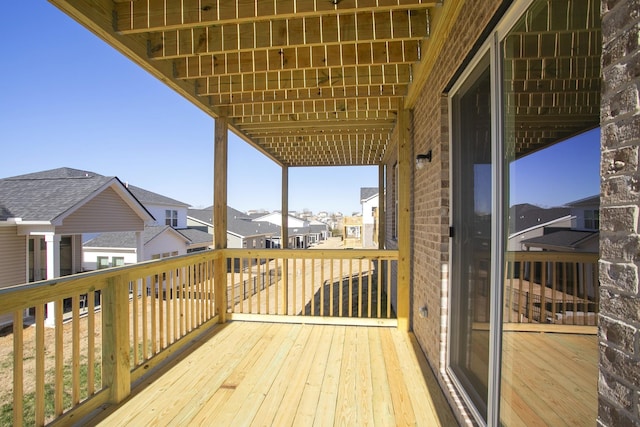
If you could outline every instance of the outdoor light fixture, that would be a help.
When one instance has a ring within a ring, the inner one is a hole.
[[[425,154],[418,154],[416,157],[416,167],[417,169],[421,169],[427,164],[425,163],[430,163],[432,160],[432,150],[430,150]]]

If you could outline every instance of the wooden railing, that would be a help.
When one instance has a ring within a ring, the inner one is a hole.
[[[69,423],[80,419],[83,415],[105,403],[121,401],[129,395],[132,382],[164,359],[170,353],[189,340],[183,340],[205,324],[216,322],[215,296],[213,290],[213,264],[216,254],[209,252],[200,254],[59,278],[0,290],[0,314],[13,314],[13,329],[0,336],[3,344],[0,351],[0,425],[42,425],[56,418]]]
[[[507,256],[504,295],[504,323],[585,326],[596,326],[598,317],[599,295],[598,266],[598,253],[532,252],[509,252]]]
[[[74,423],[103,404],[120,402],[130,395],[132,383],[170,356],[224,317],[268,320],[275,315],[277,321],[307,322],[312,321],[393,325],[395,321],[390,298],[392,277],[395,273],[396,251],[317,250],[229,250],[211,251],[109,269],[0,289],[0,316],[12,313],[14,326],[0,335],[0,425],[43,425],[55,419],[65,424]],[[220,275],[220,266],[226,267],[226,271]],[[226,292],[215,292],[226,287]]]
[[[232,318],[249,320],[260,314],[259,320],[267,316],[307,317],[304,322],[310,322],[309,316],[322,323],[337,322],[336,318],[351,319],[352,323],[389,325],[396,321],[391,304],[391,292],[392,276],[396,271],[397,251],[366,250],[250,250],[230,249],[225,251],[228,269],[228,311]]]

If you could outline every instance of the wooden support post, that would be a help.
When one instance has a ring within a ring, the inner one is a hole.
[[[227,203],[228,159],[228,121],[226,117],[220,117],[215,120],[214,175],[214,206],[213,210],[214,236],[214,248],[217,250],[223,250],[227,248]],[[215,297],[216,311],[219,317],[219,323],[226,323],[227,301],[227,293],[226,256],[218,256],[214,262],[214,271]]]
[[[386,185],[385,180],[385,165],[380,163],[379,168],[379,181],[378,185],[379,195],[378,194],[379,200],[377,223],[378,225],[378,249],[384,249],[386,236],[385,229],[386,225],[385,218],[385,189]]]
[[[107,279],[107,285],[102,294],[103,373],[103,387],[109,389],[110,403],[116,404],[121,402],[129,396],[131,389],[129,331],[129,315],[128,311],[129,303],[128,295],[127,277],[120,275]]]
[[[398,194],[398,264],[397,287],[397,307],[398,329],[408,331],[410,327],[410,283],[411,261],[410,257],[411,247],[411,213],[410,208],[412,165],[412,146],[409,131],[409,110],[399,110],[397,124],[399,130],[398,155],[399,179]]]
[[[288,240],[289,236],[288,231],[288,174],[289,170],[288,166],[283,166],[282,171],[282,188],[281,231],[282,236],[281,241],[281,249],[288,249]],[[283,313],[288,315],[288,290],[289,286],[288,273],[288,259],[283,258],[283,275],[282,273],[284,287],[283,292]]]

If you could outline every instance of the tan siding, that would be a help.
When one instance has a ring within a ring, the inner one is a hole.
[[[126,231],[142,230],[144,225],[143,221],[139,217],[120,197],[113,189],[108,188],[70,215],[63,221],[63,225],[56,228],[56,233],[61,234],[71,234],[93,232]]]
[[[26,267],[26,236],[17,236],[17,227],[0,227],[0,287],[4,287],[24,283],[27,281]]]

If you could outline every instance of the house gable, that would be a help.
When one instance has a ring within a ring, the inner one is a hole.
[[[109,187],[81,206],[62,220],[62,225],[56,227],[56,233],[61,234],[71,234],[93,232],[128,231],[141,231],[144,227],[144,221],[112,187]]]

